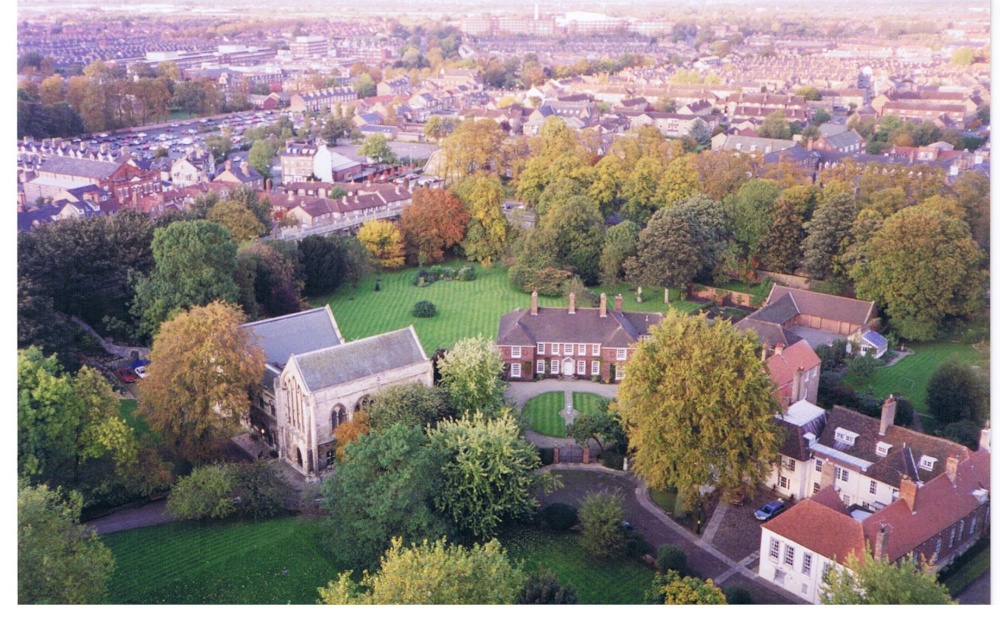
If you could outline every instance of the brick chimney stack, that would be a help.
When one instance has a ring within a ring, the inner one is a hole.
[[[570,292],[568,297],[569,301],[568,308],[568,313],[572,315],[576,312],[575,296],[575,292]]]
[[[879,432],[879,436],[885,436],[889,426],[893,425],[896,411],[896,400],[892,394],[883,402],[881,417]]]
[[[801,399],[803,375],[804,371],[802,367],[798,367],[793,376],[791,395],[791,403],[793,404]]]
[[[762,347],[761,356],[761,361],[765,363],[768,357],[766,344]]]
[[[603,318],[607,317],[607,297],[605,293],[601,293],[600,297],[600,301],[599,316]]]
[[[946,462],[945,473],[952,484],[955,485],[957,480],[957,475],[959,460],[957,456],[952,455],[947,458]]]
[[[783,350],[783,344],[781,343],[777,343],[774,349],[774,353],[776,356],[780,356],[782,354]]]
[[[538,312],[538,292],[533,290],[531,297],[531,307],[530,314],[533,316],[537,316]]]
[[[991,451],[991,430],[989,421],[987,421],[980,433],[979,446],[979,450]]]
[[[614,310],[618,313],[622,313],[623,296],[619,293],[615,298]]]
[[[873,549],[873,555],[875,560],[880,560],[888,557],[888,540],[890,532],[889,525],[882,523],[875,538]]]
[[[915,512],[915,504],[918,488],[916,483],[907,477],[903,477],[901,481],[899,498],[906,502],[910,509],[911,513]]]
[[[830,460],[825,460],[822,467],[820,478],[821,489],[834,484],[835,472],[835,464]]]
[[[243,161],[240,165],[240,168],[244,176],[249,176],[249,165],[247,161]]]

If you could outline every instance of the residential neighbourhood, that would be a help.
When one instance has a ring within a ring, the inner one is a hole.
[[[847,0],[825,8],[783,0],[773,6],[711,5],[396,3],[341,11],[296,1],[281,10],[256,2],[193,9],[180,2],[89,11],[58,0],[17,8],[18,604],[376,604],[763,604],[990,604],[991,455],[990,376],[990,8],[980,0],[885,7]]]

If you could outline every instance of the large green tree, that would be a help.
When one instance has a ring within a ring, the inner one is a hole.
[[[619,493],[596,492],[588,494],[581,504],[579,510],[579,518],[582,529],[581,536],[581,543],[590,554],[598,558],[607,559],[621,555],[626,546],[625,517],[622,497]]]
[[[780,187],[772,182],[761,179],[753,179],[741,186],[736,194],[725,199],[724,206],[728,229],[732,234],[732,242],[728,249],[734,268],[742,278],[750,280],[759,262],[765,236],[770,228],[772,207],[781,193]]]
[[[710,580],[704,580],[691,576],[684,576],[673,570],[669,570],[664,573],[655,575],[653,587],[648,595],[655,599],[660,603],[668,605],[723,605],[727,604],[725,593]]]
[[[636,256],[626,260],[624,266],[627,277],[631,282],[666,287],[677,287],[683,289],[692,281],[702,265],[698,243],[692,233],[689,222],[669,211],[660,210],[653,217],[645,229],[640,233]]]
[[[432,426],[438,421],[450,416],[451,410],[446,391],[440,387],[426,387],[418,382],[408,384],[396,385],[383,390],[372,396],[372,401],[367,412],[368,425],[375,430],[387,428],[395,424],[403,424],[407,426]]]
[[[972,317],[981,311],[984,304],[983,296],[986,285],[986,274],[981,268],[983,253],[972,239],[968,225],[964,220],[926,206],[927,202],[902,210],[885,220],[881,229],[872,237],[863,251],[865,261],[854,265],[850,270],[859,297],[876,301],[885,311],[893,328],[901,337],[914,340],[927,340],[937,336],[941,323],[948,317]]]
[[[457,416],[461,416],[479,411],[488,417],[496,416],[503,405],[506,383],[502,380],[503,362],[494,342],[481,336],[459,340],[438,363],[441,376],[441,385],[448,393],[449,401]]]
[[[252,319],[270,318],[297,312],[301,309],[300,294],[303,288],[303,282],[299,277],[297,261],[282,253],[276,246],[261,242],[256,242],[248,245],[241,246],[237,255],[237,279],[240,289],[240,302],[247,316]]]
[[[640,230],[639,226],[628,220],[624,220],[607,230],[599,262],[599,281],[605,285],[617,284],[624,280],[624,262],[637,253]]]
[[[946,587],[938,582],[936,574],[927,565],[908,558],[900,559],[896,564],[884,559],[876,559],[866,550],[861,558],[853,553],[846,558],[843,568],[837,567],[830,569],[824,580],[825,584],[820,596],[823,605],[874,605],[955,604]]]
[[[944,425],[967,420],[981,426],[989,417],[989,380],[979,369],[971,364],[950,360],[940,365],[928,381],[926,400],[929,412]]]
[[[629,363],[617,397],[617,410],[622,417],[634,457],[634,472],[655,489],[677,488],[688,505],[697,502],[702,485],[729,490],[744,484],[753,487],[766,475],[777,456],[780,439],[773,417],[779,410],[770,378],[760,359],[760,344],[753,335],[736,330],[726,321],[716,320],[711,325],[705,316],[687,316],[671,311],[651,330],[651,339],[639,343]]]
[[[239,327],[246,319],[236,307],[220,302],[212,302],[206,306],[193,308],[164,323],[152,346],[148,377],[139,382],[139,411],[145,415],[153,429],[161,434],[166,442],[192,461],[210,460],[221,445],[238,430],[240,420],[250,409],[250,389],[261,382],[266,357],[249,329]]]
[[[163,229],[157,229],[153,237],[152,247],[154,266],[148,276],[140,276],[135,282],[135,298],[132,312],[141,319],[140,329],[148,335],[155,335],[161,323],[179,309],[205,305],[216,300],[234,303],[239,300],[239,290],[235,280],[237,247],[226,228],[211,222],[200,220],[174,222]]]
[[[441,261],[446,253],[464,239],[470,216],[463,202],[450,191],[443,189],[420,188],[414,191],[411,204],[403,209],[401,220],[402,231],[405,239],[408,257],[415,258],[419,265],[431,264]]]
[[[506,410],[504,415],[489,421],[476,414],[459,420],[445,420],[428,432],[432,447],[442,460],[442,482],[435,496],[435,506],[463,532],[477,538],[491,537],[504,522],[521,519],[529,515],[538,505],[534,495],[536,488],[548,488],[552,484],[550,475],[534,472],[540,465],[540,459],[536,448],[521,437],[515,420]]]
[[[92,531],[86,530],[79,525],[82,500],[78,493],[72,492],[65,496],[58,490],[51,490],[45,485],[33,487],[23,480],[18,482],[18,543],[17,550],[18,568],[17,575],[19,604],[95,604],[106,600],[107,580],[114,569],[114,560],[111,552]]]
[[[858,211],[855,199],[849,191],[830,192],[816,209],[811,220],[804,224],[806,235],[801,244],[802,258],[802,268],[817,278],[825,278],[832,274],[834,261],[843,249]]]
[[[470,260],[479,261],[487,266],[503,255],[507,248],[510,229],[508,222],[502,211],[504,196],[503,185],[497,176],[481,174],[465,178],[461,183],[454,186],[453,190],[466,204],[470,217],[465,239],[462,244],[465,254]]]
[[[428,441],[421,427],[397,423],[362,435],[347,444],[344,450],[345,460],[337,463],[335,474],[325,480],[323,486],[324,506],[329,512],[329,518],[324,524],[328,532],[324,533],[326,543],[333,553],[355,567],[369,567],[376,564],[379,555],[389,548],[393,537],[399,537],[406,541],[417,541],[426,537],[438,537],[449,533],[450,527],[433,507],[432,499],[440,488],[440,461],[427,445]]]
[[[540,225],[541,229],[553,231],[555,248],[553,252],[556,263],[564,267],[572,268],[586,284],[596,284],[598,277],[599,257],[604,238],[604,221],[595,204],[584,195],[575,195],[556,207],[543,217]]]
[[[382,558],[379,570],[373,574],[366,571],[359,585],[352,580],[350,571],[342,573],[336,582],[331,581],[327,587],[319,589],[321,604],[365,604],[384,605],[415,604],[425,605],[490,604],[512,604],[525,581],[524,573],[508,559],[505,549],[494,539],[482,545],[475,544],[470,548],[458,545],[450,545],[441,540],[404,547],[403,541],[397,538]]]

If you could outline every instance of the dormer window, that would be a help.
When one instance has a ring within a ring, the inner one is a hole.
[[[920,469],[929,471],[933,471],[935,465],[937,461],[937,459],[926,455],[922,455],[919,463]]]
[[[886,457],[893,445],[883,442],[879,442],[876,447],[876,454],[881,457]]]
[[[858,436],[858,434],[839,427],[835,431],[835,440],[838,442],[844,443],[848,445],[854,445],[855,441]]]

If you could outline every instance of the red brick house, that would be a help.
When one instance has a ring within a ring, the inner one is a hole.
[[[634,351],[633,344],[649,334],[649,328],[663,319],[661,313],[627,313],[622,311],[622,295],[616,296],[613,310],[608,310],[606,295],[602,293],[599,308],[576,308],[574,294],[570,294],[568,308],[539,307],[535,291],[530,309],[523,310],[519,308],[504,315],[500,321],[497,343],[503,359],[505,379],[514,381],[556,376],[596,379],[606,382],[620,381],[625,376],[626,364]]]

